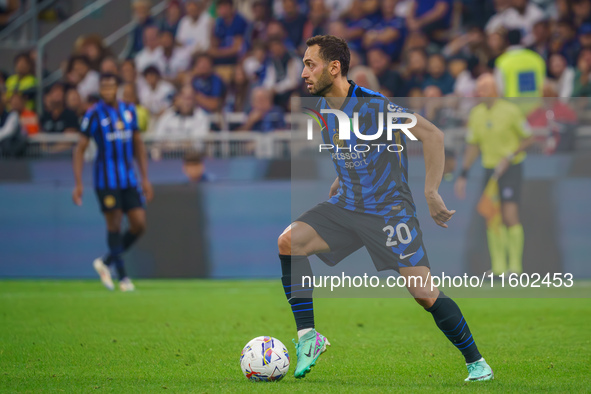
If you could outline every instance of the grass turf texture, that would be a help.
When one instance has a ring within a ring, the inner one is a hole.
[[[583,392],[589,389],[591,342],[588,329],[591,324],[591,304],[588,299],[458,299],[481,351],[496,373],[493,382],[464,383],[467,372],[461,356],[436,327],[430,315],[409,299],[320,299],[315,304],[317,327],[333,344],[305,379],[297,380],[293,377],[296,354],[290,339],[295,335],[293,318],[279,281],[138,280],[136,293],[107,292],[98,281],[0,281],[0,392],[64,391],[69,392],[107,391],[112,392],[214,392],[274,391],[331,392],[429,391],[446,392],[468,391],[517,392],[536,390],[563,392]],[[240,351],[249,340],[260,335],[275,336],[287,345],[292,361],[288,377],[277,383],[252,383],[243,376],[239,366]]]

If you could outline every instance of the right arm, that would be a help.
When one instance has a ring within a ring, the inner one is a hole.
[[[90,139],[85,135],[81,134],[78,143],[75,148],[73,154],[73,169],[75,181],[75,187],[73,191],[72,198],[74,203],[79,206],[82,205],[83,184],[82,183],[82,173],[84,162],[84,153],[89,144]]]

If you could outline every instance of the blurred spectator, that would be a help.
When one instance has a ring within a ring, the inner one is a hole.
[[[435,53],[440,53],[441,51],[440,47],[429,40],[429,39],[425,34],[420,31],[416,31],[412,32],[407,30],[407,37],[405,42],[404,51],[405,52],[415,49],[418,49],[424,51],[428,54]]]
[[[289,102],[290,96],[301,83],[301,79],[300,75],[303,67],[301,59],[288,52],[280,39],[276,38],[269,41],[269,48],[270,56],[265,78],[263,85],[265,88],[273,91],[275,95],[274,102],[285,109]]]
[[[407,28],[412,31],[420,30],[426,34],[430,40],[440,44],[444,43],[447,38],[447,30],[451,27],[452,7],[452,0],[414,0],[410,8],[406,21]]]
[[[132,6],[133,8],[133,18],[137,24],[131,33],[131,44],[127,58],[133,58],[137,53],[143,49],[144,44],[143,40],[145,27],[152,26],[156,23],[150,14],[151,0],[133,0]]]
[[[89,60],[90,66],[93,70],[98,71],[100,67],[101,62],[105,57],[110,56],[110,52],[106,46],[101,36],[97,34],[91,34],[81,38],[79,45],[74,45],[79,48],[74,52],[81,55],[85,55]]]
[[[548,67],[548,73],[551,81],[555,83],[557,96],[564,98],[571,97],[573,90],[575,76],[575,72],[572,67],[569,67],[565,58],[560,54],[556,53],[550,56]]]
[[[84,116],[86,109],[83,105],[82,100],[78,91],[75,87],[68,87],[65,93],[65,102],[66,108],[75,113],[79,123]]]
[[[119,67],[118,62],[116,58],[111,56],[108,56],[103,59],[99,67],[99,72],[102,73],[107,73],[119,76]]]
[[[72,132],[76,132],[79,128],[78,118],[76,114],[65,106],[65,86],[60,83],[56,83],[50,88],[49,92],[45,95],[44,100],[45,107],[41,117],[40,124],[43,132],[55,133]]]
[[[267,10],[264,1],[258,0],[253,3],[252,8],[252,21],[248,24],[247,29],[245,33],[245,37],[247,49],[252,49],[255,42],[266,39],[266,31],[269,18]]]
[[[213,180],[212,174],[207,173],[203,159],[202,154],[195,150],[189,150],[184,154],[183,159],[183,171],[191,183],[207,182]]]
[[[546,75],[546,65],[542,57],[537,53],[528,49],[523,48],[519,43],[521,42],[521,34],[519,30],[510,30],[507,35],[509,46],[504,54],[497,58],[495,64],[495,78],[497,82],[497,90],[501,97],[542,97],[543,85]]]
[[[371,21],[365,17],[365,14],[362,0],[353,0],[344,20],[346,27],[346,32],[344,37],[347,41],[349,48],[362,54],[364,53],[363,42],[363,37],[366,32],[372,25]]]
[[[330,12],[329,19],[333,21],[336,20],[341,19],[350,7],[353,1],[354,0],[324,0],[325,6]]]
[[[296,0],[282,0],[284,12],[283,16],[280,20],[288,34],[288,37],[294,47],[298,48],[302,44],[304,26],[307,20],[306,16],[301,13],[298,7]]]
[[[359,65],[350,70],[349,74],[349,78],[355,82],[359,86],[364,87],[371,90],[375,92],[379,92],[388,97],[385,92],[380,90],[380,85],[376,76],[372,69],[366,66]]]
[[[453,93],[454,80],[447,70],[447,66],[445,58],[440,54],[434,54],[429,57],[427,69],[428,74],[423,83],[423,88],[430,85],[437,86],[441,91],[443,95],[447,95]]]
[[[216,66],[216,73],[222,78],[225,83],[229,83],[233,79],[234,65],[237,63],[238,57],[244,47],[244,35],[247,29],[247,22],[240,14],[235,11],[231,0],[219,0],[216,4],[216,9],[218,17],[216,20],[211,45],[209,50],[209,54],[213,59]]]
[[[242,64],[238,64],[235,68],[234,78],[232,80],[229,86],[225,101],[225,109],[229,112],[243,112],[246,110],[249,93],[249,82]]]
[[[575,72],[575,77],[572,96],[575,97],[591,97],[591,52],[591,48],[583,48],[580,53],[578,59],[577,64],[577,68]]]
[[[404,91],[408,93],[413,89],[418,88],[421,92],[427,75],[427,55],[422,49],[414,49],[408,52],[407,62],[405,71],[403,75],[403,79],[405,83]]]
[[[551,52],[558,52],[562,54],[570,65],[575,65],[577,56],[580,49],[576,31],[571,18],[558,20],[551,44]]]
[[[496,32],[490,33],[487,36],[487,44],[490,50],[490,58],[488,61],[487,65],[490,70],[494,69],[496,60],[500,55],[504,53],[508,45],[506,38],[506,32],[502,29]]]
[[[335,20],[337,21],[331,21],[328,26],[328,34],[333,35],[340,38],[346,39],[347,37],[347,27],[344,21],[340,20]],[[353,51],[353,50],[350,46],[349,49]]]
[[[185,4],[186,10],[186,14],[181,20],[178,27],[176,39],[183,47],[194,53],[198,51],[204,51],[208,49],[210,44],[210,34],[212,27],[212,19],[209,14],[205,9],[205,2],[200,0],[187,0]]]
[[[150,113],[152,117],[157,118],[170,106],[176,90],[172,84],[162,79],[160,71],[154,66],[148,66],[142,73],[146,83],[141,85],[138,89],[140,102]]]
[[[207,113],[196,105],[194,94],[191,86],[184,86],[175,99],[175,105],[164,112],[160,118],[155,128],[155,135],[164,139],[169,138],[173,141],[176,140],[191,140],[191,142],[198,142],[195,146],[202,146],[202,139],[210,132],[210,124]]]
[[[476,87],[476,79],[485,71],[483,66],[481,65],[476,57],[472,57],[467,60],[466,65],[466,69],[462,71],[457,75],[454,86],[454,94],[459,97],[473,97]]]
[[[264,42],[256,42],[253,46],[249,56],[244,59],[243,66],[245,74],[247,79],[251,81],[253,85],[260,85],[265,77],[267,61],[267,48]]]
[[[442,53],[447,59],[456,56],[461,56],[467,59],[471,56],[476,56],[484,65],[490,59],[491,55],[490,50],[487,44],[486,36],[482,28],[478,26],[471,26],[466,33],[459,36],[451,41],[443,48]]]
[[[591,22],[587,22],[587,23],[582,24],[579,30],[578,34],[579,48],[587,48],[591,47]]]
[[[552,33],[551,33],[549,20],[545,19],[539,21],[534,24],[532,32],[533,42],[528,48],[536,52],[546,61],[548,60],[550,53],[550,40]]]
[[[400,75],[391,68],[391,63],[390,58],[381,48],[373,48],[367,54],[368,64],[378,80],[380,93],[387,97],[400,97],[404,96],[404,83]]]
[[[574,27],[579,28],[583,23],[587,22],[591,22],[591,0],[572,0],[571,4],[572,6],[572,15],[574,19]]]
[[[281,40],[288,51],[296,53],[296,49],[293,45],[286,32],[282,24],[277,20],[270,20],[267,26],[266,37],[265,41],[268,42],[268,40],[277,38]]]
[[[19,9],[20,5],[20,0],[5,0],[2,2],[0,2],[0,31],[6,26],[11,19],[14,13]]]
[[[171,82],[176,80],[179,74],[189,69],[191,59],[191,55],[189,51],[181,46],[177,43],[171,31],[163,31],[160,35],[160,42],[163,53],[162,56],[164,67],[163,74],[163,78]]]
[[[138,97],[136,84],[132,83],[124,83],[121,88],[122,90],[122,101],[128,104],[133,104],[135,107],[138,127],[141,132],[147,131],[150,121],[150,114],[146,107],[143,106],[139,101]]]
[[[77,87],[79,93],[83,103],[89,101],[90,96],[98,95],[99,87],[99,73],[90,68],[90,63],[87,57],[83,55],[77,55],[70,58],[67,75],[66,74],[67,82]]]
[[[0,100],[0,156],[17,156],[21,154],[26,147],[26,136],[22,131],[19,119],[19,115],[15,110],[9,111],[5,108],[4,100]]]
[[[386,53],[390,55],[393,61],[398,61],[406,36],[406,31],[404,19],[399,17],[395,13],[395,8],[396,0],[382,0],[381,11],[381,17],[377,23],[364,35],[363,41],[363,45],[366,50],[376,47],[380,48]]]
[[[552,154],[558,151],[568,151],[574,149],[576,137],[576,129],[578,125],[576,112],[565,101],[556,99],[558,93],[553,83],[551,82],[544,86],[544,99],[541,106],[528,115],[528,122],[532,128],[546,128],[549,132],[545,142],[544,153],[548,154]]]
[[[119,74],[123,83],[130,83],[138,85],[138,86],[146,82],[140,77],[138,77],[135,61],[130,59],[122,62]]]
[[[33,111],[26,108],[25,103],[25,99],[23,95],[19,92],[15,92],[11,97],[10,102],[11,107],[13,111],[18,112],[21,126],[25,132],[29,135],[33,135],[39,133],[39,122],[37,114]]]
[[[213,73],[213,60],[208,54],[201,54],[195,57],[192,72],[193,77],[191,83],[195,93],[196,103],[201,107],[208,112],[214,112],[218,111],[222,108],[223,100],[225,93],[225,85],[221,78]]]
[[[493,16],[488,22],[486,26],[486,33],[492,33],[502,27],[508,30],[519,30],[522,34],[522,39],[521,44],[528,46],[534,44],[534,37],[532,33],[534,24],[546,18],[544,12],[535,4],[527,0],[510,0],[511,7]]]
[[[37,80],[33,74],[34,70],[34,65],[28,53],[19,53],[14,59],[14,67],[15,73],[8,78],[5,83],[6,92],[5,95],[5,99],[9,100],[13,93],[19,92],[27,97],[26,107],[33,110],[35,105],[34,100],[35,91]]]
[[[252,90],[251,98],[252,108],[245,123],[237,130],[242,131],[247,131],[270,132],[285,128],[284,113],[283,109],[277,105],[273,105],[273,92],[262,87],[258,87]]]
[[[164,72],[165,64],[163,48],[160,46],[159,33],[157,26],[149,26],[144,29],[144,47],[135,57],[136,68],[141,74],[149,66],[154,66],[162,73]]]
[[[168,32],[172,33],[173,37],[177,37],[176,36],[180,22],[183,15],[182,7],[181,3],[177,0],[169,0],[165,13],[159,24],[159,30],[162,32]]]
[[[304,26],[303,31],[303,39],[314,36],[327,34],[327,27],[329,15],[329,11],[325,5],[324,0],[310,0],[310,7],[307,19]],[[305,43],[302,39],[301,46],[305,45]]]

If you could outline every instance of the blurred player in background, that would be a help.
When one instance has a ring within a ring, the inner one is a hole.
[[[340,139],[336,115],[326,113],[326,126],[322,132],[324,143],[332,142],[331,155],[338,175],[330,188],[329,199],[304,213],[281,234],[278,241],[284,290],[293,312],[298,332],[296,378],[303,378],[329,344],[328,339],[315,330],[313,303],[313,286],[303,283],[303,276],[313,277],[308,256],[316,254],[329,265],[333,265],[363,246],[367,249],[377,270],[395,269],[405,278],[423,278],[407,281],[407,289],[420,306],[432,314],[437,326],[463,355],[469,372],[466,381],[480,381],[493,379],[493,371],[481,355],[459,306],[430,282],[430,267],[408,182],[408,161],[405,148],[400,154],[373,148],[358,161],[358,156],[342,154],[333,147],[340,146],[347,153],[356,142],[355,137],[348,141]],[[306,42],[308,47],[303,60],[305,67],[301,75],[310,93],[320,97],[318,110],[340,108],[351,120],[355,111],[365,123],[358,128],[368,135],[375,134],[379,119],[370,114],[393,112],[407,112],[381,95],[347,80],[350,58],[349,47],[343,39],[333,36],[314,36]],[[416,115],[418,121],[411,131],[423,144],[426,171],[425,194],[431,216],[438,225],[445,228],[455,211],[448,210],[437,190],[443,176],[444,160],[443,133],[423,117]],[[396,143],[405,146],[405,138],[399,130],[395,135]],[[372,101],[372,105],[381,105],[380,110],[358,101],[365,98]],[[390,142],[384,137],[376,141],[385,145]]]
[[[146,151],[137,126],[137,118],[134,106],[116,99],[119,82],[118,77],[112,74],[102,74],[100,78],[100,101],[88,110],[81,124],[81,135],[73,156],[73,167],[76,185],[73,191],[73,202],[78,205],[82,204],[83,185],[82,181],[83,155],[92,137],[96,141],[98,151],[94,167],[94,186],[107,226],[108,253],[104,256],[96,259],[93,264],[103,283],[109,290],[113,290],[114,286],[109,269],[113,264],[118,272],[120,291],[134,291],[134,286],[126,272],[121,254],[125,251],[142,235],[146,227],[145,202],[152,200],[152,187],[147,176],[147,158]],[[123,214],[127,215],[129,227],[125,234],[120,233]],[[135,157],[139,168],[140,178],[136,176],[133,161]]]
[[[499,99],[494,77],[490,74],[484,74],[477,79],[476,94],[483,101],[471,110],[468,122],[467,147],[465,151],[461,172],[456,181],[455,188],[456,195],[461,199],[465,198],[466,182],[469,170],[476,159],[482,152],[482,164],[485,169],[485,186],[493,175],[497,179],[500,197],[502,222],[493,226],[489,223],[487,227],[487,238],[493,274],[497,275],[508,272],[521,274],[524,239],[523,228],[519,218],[519,204],[523,174],[523,162],[526,156],[525,150],[533,143],[533,138],[527,121],[519,106],[506,100]]]

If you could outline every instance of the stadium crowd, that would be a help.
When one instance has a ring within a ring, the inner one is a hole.
[[[307,96],[300,77],[306,39],[317,34],[332,34],[346,38],[352,51],[349,77],[361,85],[391,97],[473,97],[476,77],[490,71],[497,75],[501,95],[515,96],[515,89],[501,76],[515,66],[502,69],[504,55],[528,48],[533,51],[525,61],[536,65],[536,95],[550,97],[570,97],[591,96],[591,0],[235,0],[170,0],[162,16],[151,17],[151,0],[133,0],[132,5],[136,25],[129,38],[129,44],[123,56],[115,56],[96,33],[78,38],[70,58],[63,64],[63,79],[45,90],[42,109],[35,108],[34,96],[38,82],[34,74],[35,51],[20,53],[14,60],[14,70],[0,75],[0,88],[3,92],[0,107],[0,141],[17,122],[31,135],[40,131],[57,133],[74,131],[85,111],[98,100],[99,76],[103,71],[116,74],[121,78],[120,99],[137,105],[140,130],[164,136],[172,132],[197,136],[222,128],[264,132],[286,129],[285,117],[292,96]],[[203,121],[218,113],[240,113],[238,120],[225,124]],[[530,80],[518,80],[520,85],[532,84]]]

